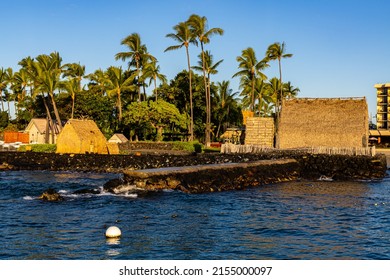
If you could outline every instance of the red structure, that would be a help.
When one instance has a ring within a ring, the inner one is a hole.
[[[5,131],[4,134],[4,142],[7,143],[12,143],[19,142],[27,144],[29,143],[29,135],[30,134],[26,133],[11,131]]]

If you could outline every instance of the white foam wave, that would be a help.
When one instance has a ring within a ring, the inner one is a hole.
[[[36,197],[28,196],[24,196],[23,199],[26,200],[33,200],[38,199]]]

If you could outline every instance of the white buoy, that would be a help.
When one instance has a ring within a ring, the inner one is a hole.
[[[106,234],[105,234],[107,238],[117,238],[121,236],[121,231],[118,227],[114,226],[110,226],[106,231]]]

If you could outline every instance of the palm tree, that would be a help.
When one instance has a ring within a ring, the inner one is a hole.
[[[281,87],[279,78],[273,77],[272,80],[271,78],[267,84],[267,94],[272,97],[273,101],[273,102],[275,105],[275,109],[276,111],[277,109],[277,103],[280,98],[280,87]],[[277,111],[275,113],[276,115]]]
[[[241,70],[234,74],[233,77],[240,77],[240,88],[243,89],[242,94],[243,95],[250,93],[250,98],[251,102],[250,108],[254,113],[255,107],[255,88],[256,80],[260,78],[261,80],[265,80],[268,78],[261,71],[268,67],[269,67],[267,60],[264,59],[260,61],[257,60],[255,52],[253,48],[249,47],[243,50],[241,56],[238,56],[236,59],[239,64],[238,68]]]
[[[295,98],[298,94],[300,91],[301,90],[297,87],[294,87],[292,86],[290,81],[288,82],[283,84],[283,98],[288,99]]]
[[[181,22],[173,27],[176,33],[170,33],[165,36],[171,38],[179,43],[178,45],[173,45],[167,48],[165,52],[167,51],[176,50],[184,46],[186,50],[189,80],[190,104],[190,142],[195,138],[193,133],[194,129],[193,114],[193,103],[192,80],[192,75],[190,59],[189,50],[189,45],[192,44],[196,45],[198,44],[193,34],[190,29],[189,25],[187,20],[187,22]]]
[[[216,35],[223,35],[224,31],[220,28],[208,28],[207,18],[204,16],[202,17],[198,15],[194,14],[189,17],[188,22],[190,29],[194,35],[197,39],[201,46],[202,63],[204,82],[206,102],[206,128],[205,143],[206,147],[210,146],[210,136],[211,114],[210,93],[208,90],[206,75],[206,67],[205,62],[206,62],[204,49],[204,45],[210,42],[211,36]]]
[[[223,59],[215,63],[213,61],[213,55],[209,52],[211,51],[205,51],[204,56],[200,55],[198,55],[199,60],[198,62],[198,66],[193,66],[192,68],[198,71],[202,72],[203,70],[203,65],[205,65],[205,70],[207,77],[207,89],[209,93],[210,91],[210,87],[211,83],[210,76],[218,73],[217,67],[223,62]],[[205,60],[205,62],[203,62],[203,57]],[[209,104],[211,104],[210,101],[209,99]]]
[[[216,136],[218,139],[223,120],[228,119],[231,106],[233,105],[233,103],[239,101],[234,97],[239,93],[237,92],[233,92],[233,91],[230,87],[230,82],[228,81],[217,82],[217,89],[218,87],[216,98],[217,99],[218,113],[219,122],[217,131]]]
[[[149,86],[153,80],[154,84],[155,98],[156,103],[158,98],[157,87],[157,80],[159,80],[163,83],[165,83],[168,81],[167,80],[166,76],[161,73],[160,72],[160,67],[161,66],[157,65],[156,61],[151,61],[151,62],[145,65],[144,72],[143,74],[144,78],[149,78]]]
[[[96,85],[103,96],[105,93],[105,82],[106,80],[104,71],[100,69],[96,70],[94,71],[96,72],[86,75],[85,77],[91,81],[93,83],[95,87]],[[91,85],[92,84],[88,85],[91,86]]]
[[[0,96],[1,108],[3,112],[4,110],[3,93],[3,91],[5,91],[8,85],[7,74],[7,73],[6,69],[2,68],[0,68]]]
[[[54,95],[55,90],[60,87],[60,77],[62,72],[61,65],[62,59],[58,52],[54,52],[49,55],[40,55],[36,57],[36,63],[34,64],[36,68],[38,83],[38,88],[41,93],[47,93],[51,100],[54,112],[60,132],[63,128],[55,100]]]
[[[61,88],[65,89],[66,92],[70,95],[72,100],[71,119],[75,118],[74,117],[74,113],[75,103],[76,94],[80,93],[80,88],[77,79],[69,79],[61,83]]]
[[[15,72],[13,82],[13,91],[17,94],[17,98],[18,102],[17,103],[16,114],[19,115],[21,104],[22,103],[23,103],[26,98],[27,94],[27,87],[31,85],[31,81],[28,74],[27,70],[23,68],[22,68],[17,72]]]
[[[16,100],[17,100],[16,95],[14,91],[6,91],[6,95],[5,96],[7,103],[8,116],[12,115],[11,114],[10,109],[10,102],[12,98],[13,100],[15,105],[17,103]],[[11,90],[12,90],[14,83],[14,74],[13,69],[9,67],[9,68],[6,69],[6,83],[10,86]]]
[[[64,82],[63,87],[68,93],[71,97],[72,98],[72,102],[71,119],[75,118],[74,117],[74,111],[76,94],[80,93],[82,89],[81,84],[82,78],[84,77],[85,73],[85,66],[83,66],[79,63],[70,63],[64,65],[63,77],[68,77],[69,79],[68,80]]]
[[[145,45],[141,43],[141,39],[139,33],[133,33],[128,36],[121,41],[121,44],[127,46],[130,50],[127,52],[120,52],[115,55],[115,59],[125,61],[126,59],[130,59],[129,64],[129,68],[134,65],[136,68],[137,79],[138,87],[138,102],[141,102],[141,85],[140,80],[141,74],[142,62],[145,63],[149,60],[156,60],[156,58],[149,54]]]
[[[119,123],[122,121],[122,106],[121,95],[123,91],[130,90],[135,90],[134,81],[134,74],[126,78],[123,71],[121,67],[116,67],[112,66],[107,69],[106,74],[106,88],[108,96],[116,96],[117,100],[118,116]]]
[[[285,53],[285,43],[279,44],[281,43],[277,42],[269,46],[266,52],[266,57],[270,60],[278,60],[279,72],[280,90],[279,88],[280,93],[279,95],[281,99],[283,96],[283,89],[282,74],[281,59],[283,58],[287,58],[292,57],[292,54],[289,54]],[[276,101],[276,147],[279,147],[278,126],[280,112],[282,104],[280,99],[278,98]]]
[[[80,64],[81,63],[68,63],[63,66],[64,70],[63,71],[63,77],[69,77],[72,79],[76,79],[78,86],[78,90],[81,91],[81,82],[85,75],[85,66]]]

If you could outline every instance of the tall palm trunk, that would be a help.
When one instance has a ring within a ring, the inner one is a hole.
[[[281,97],[277,96],[276,107],[276,120],[275,139],[275,144],[276,148],[280,148],[279,129],[280,115],[282,104],[283,93],[282,90],[283,86],[282,81],[281,59],[282,58],[278,58],[278,62],[280,79],[279,78],[280,86],[279,92]]]
[[[54,114],[55,114],[56,120],[58,124],[59,129],[58,134],[61,130],[62,131],[63,128],[59,114],[56,104],[54,97],[54,95],[55,94],[51,93],[49,94],[52,102]]]
[[[120,89],[117,90],[117,94],[118,110],[118,115],[119,113],[118,118],[118,119],[121,124],[122,118],[122,106],[121,97],[121,93]]]
[[[193,102],[192,83],[192,77],[190,61],[189,50],[188,45],[186,45],[187,62],[188,66],[189,76],[189,82],[190,100],[190,141],[193,141],[194,137],[193,132],[194,127],[193,118]]]
[[[137,76],[138,90],[138,101],[140,104],[141,100],[141,91],[140,76],[139,61],[140,60],[136,59]]]
[[[157,103],[158,99],[157,86],[157,78],[155,75],[153,79],[154,81],[155,95],[155,100]]]
[[[3,91],[1,88],[0,95],[1,107],[2,111],[4,111],[4,107],[3,96]]]
[[[52,131],[52,143],[54,143],[54,133],[55,135],[54,126],[55,128],[54,123],[51,117],[50,111],[47,103],[46,98],[47,97],[43,96],[43,100],[44,106],[46,110],[47,117],[46,130],[45,139],[45,143],[47,144],[49,143],[50,131]]]
[[[203,73],[205,90],[206,108],[206,121],[205,140],[205,146],[208,147],[210,146],[210,125],[209,121],[210,107],[208,95],[208,89],[206,73],[205,66],[205,60],[203,44],[201,41],[202,62]]]

